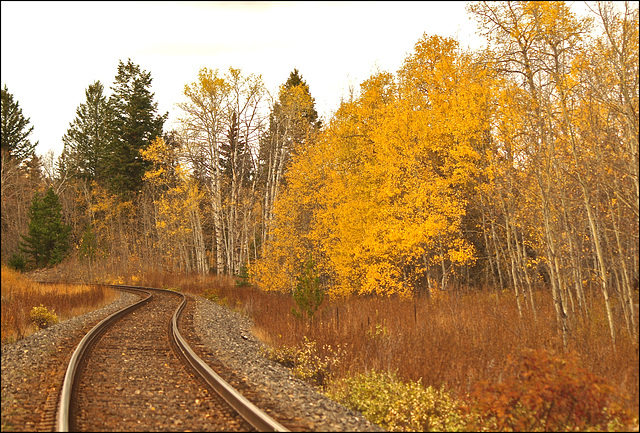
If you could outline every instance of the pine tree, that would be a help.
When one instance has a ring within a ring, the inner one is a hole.
[[[223,176],[228,179],[233,179],[245,186],[247,185],[254,173],[251,157],[250,149],[245,140],[240,133],[237,113],[233,112],[231,118],[226,139],[220,146],[220,164]],[[237,177],[242,175],[242,180]]]
[[[324,292],[321,286],[314,260],[310,257],[304,265],[304,268],[297,277],[297,283],[295,289],[293,290],[292,297],[299,309],[299,311],[294,308],[292,311],[296,316],[301,317],[305,316],[311,321],[324,299]]]
[[[294,68],[284,86],[286,90],[288,90],[300,86],[304,93],[311,98],[308,84],[303,79],[298,70]],[[313,103],[302,108],[303,117],[309,125],[313,126],[318,129],[319,129],[321,125],[314,103]],[[280,97],[281,104],[284,98]]]
[[[58,197],[50,186],[42,199],[37,191],[28,213],[30,221],[27,235],[22,235],[23,241],[19,243],[21,251],[30,256],[37,267],[47,266],[62,262],[69,248],[69,241],[70,227],[62,222],[62,208]]]
[[[113,93],[109,101],[109,143],[106,169],[112,191],[124,195],[141,190],[143,177],[150,164],[142,158],[140,151],[147,148],[156,137],[162,137],[163,125],[169,113],[160,116],[156,115],[158,103],[153,101],[154,94],[149,90],[152,81],[151,74],[142,70],[129,59],[127,63],[119,62],[117,75],[112,88]]]
[[[108,143],[107,134],[107,112],[108,108],[106,98],[103,94],[103,86],[100,81],[96,81],[85,90],[86,102],[79,105],[76,111],[76,117],[63,137],[64,148],[62,160],[75,175],[89,181],[103,179],[104,151]]]
[[[38,142],[32,143],[28,138],[33,130],[33,126],[29,127],[30,119],[24,117],[18,102],[14,100],[5,83],[5,85],[1,92],[1,149],[21,162],[33,156]]]

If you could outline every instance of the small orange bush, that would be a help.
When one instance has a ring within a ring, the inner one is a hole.
[[[500,383],[479,382],[471,396],[473,403],[466,407],[467,412],[477,415],[478,425],[473,427],[477,429],[487,428],[498,431],[580,431],[615,430],[624,429],[632,423],[632,417],[622,409],[620,396],[601,378],[580,367],[576,355],[561,356],[555,355],[545,350],[528,350],[518,357],[510,357],[505,373],[506,378]]]

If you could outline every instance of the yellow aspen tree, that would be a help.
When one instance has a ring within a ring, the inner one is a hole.
[[[144,181],[151,187],[154,197],[154,203],[155,227],[158,234],[158,249],[163,253],[163,262],[172,270],[182,269],[187,272],[196,271],[201,274],[208,273],[208,267],[200,217],[199,207],[203,196],[199,191],[196,183],[189,175],[179,162],[175,150],[169,147],[162,138],[158,137],[145,149],[141,151],[143,158],[151,163],[152,167],[145,173]]]
[[[302,78],[296,68],[290,75],[286,83],[280,87],[277,100],[272,105],[269,123],[269,127],[260,143],[259,161],[259,178],[260,186],[263,190],[261,242],[262,242],[261,252],[264,256],[269,242],[274,218],[273,214],[274,204],[284,178],[284,174],[290,163],[291,156],[315,133],[319,125],[314,99],[310,94],[309,87]]]
[[[361,84],[360,95],[344,102],[314,142],[297,155],[286,178],[287,187],[276,204],[276,224],[269,256],[280,258],[279,277],[274,278],[266,261],[259,262],[255,278],[264,285],[270,277],[278,282],[270,287],[292,286],[298,264],[310,252],[328,292],[333,295],[363,294],[406,295],[427,287],[429,279],[444,290],[456,267],[475,261],[475,247],[464,238],[462,223],[474,185],[481,144],[486,138],[486,119],[487,87],[481,69],[474,69],[470,58],[461,55],[454,40],[426,37],[416,45],[416,54],[408,59],[399,83],[391,73],[377,73]]]
[[[310,146],[306,146],[294,155],[291,166],[285,176],[286,184],[279,193],[274,204],[274,217],[270,230],[270,235],[265,254],[248,267],[253,280],[261,289],[292,292],[303,263],[312,256],[326,275],[329,271],[319,256],[323,253],[322,247],[313,235],[312,228],[315,224],[316,215],[323,201],[321,196],[328,173],[325,157],[332,150],[326,141],[319,139]]]
[[[564,288],[562,276],[558,274],[560,253],[558,236],[561,231],[558,227],[559,220],[554,214],[557,192],[553,187],[557,173],[555,164],[557,160],[554,118],[548,114],[553,112],[550,105],[551,98],[548,90],[551,79],[545,69],[546,65],[536,23],[542,11],[539,2],[509,2],[499,3],[480,2],[469,5],[469,9],[477,19],[483,32],[489,39],[493,52],[492,56],[498,68],[503,74],[513,76],[524,91],[519,93],[524,103],[518,104],[526,110],[512,112],[517,116],[525,116],[524,152],[517,156],[523,159],[517,163],[527,165],[535,175],[545,238],[544,247],[556,313],[557,323],[566,348],[568,328],[566,303],[564,301]],[[517,301],[521,293],[517,285],[514,286]]]
[[[502,238],[511,265],[505,268],[510,273],[518,301],[523,283],[530,287],[532,275],[524,268],[537,264],[552,292],[558,328],[566,347],[576,306],[586,314],[585,289],[595,285],[600,291],[604,301],[612,343],[615,347],[615,312],[611,302],[618,296],[630,336],[635,334],[635,315],[631,293],[632,269],[637,268],[637,223],[637,177],[638,12],[629,4],[598,3],[592,9],[603,32],[600,37],[588,38],[592,18],[578,18],[565,2],[478,2],[469,6],[490,43],[487,60],[495,65],[504,81],[492,131],[496,144],[496,187],[485,190],[488,206],[501,220],[497,236]],[[625,224],[632,228],[627,239],[618,228]],[[536,258],[525,257],[527,241]]]
[[[474,190],[488,145],[489,115],[488,107],[491,84],[491,74],[481,62],[460,50],[455,40],[435,36],[429,37],[425,36],[416,44],[415,53],[408,57],[400,73],[403,85],[401,99],[406,105],[405,110],[416,126],[413,136],[404,141],[415,155],[408,161],[413,161],[411,170],[418,173],[421,187],[420,196],[441,197],[441,204],[431,205],[431,208],[439,208],[445,217],[446,225],[438,230],[438,245],[451,245],[456,247],[433,255],[431,262],[440,264],[440,288],[445,287],[449,272],[462,264],[475,261],[475,248],[465,237],[462,231],[462,220],[465,216]],[[428,245],[427,251],[434,251],[434,245]]]
[[[564,117],[572,151],[571,155],[578,180],[583,191],[583,199],[590,231],[599,235],[594,245],[594,253],[598,259],[598,275],[604,289],[608,287],[612,294],[619,298],[628,332],[632,337],[637,334],[637,319],[633,303],[633,278],[637,281],[638,257],[638,185],[638,8],[628,4],[597,3],[594,13],[603,33],[583,48],[573,65],[567,80],[575,85],[565,91],[566,97],[562,99]],[[624,233],[619,229],[626,226]]]
[[[93,181],[91,192],[91,210],[95,231],[96,240],[99,248],[108,259],[111,273],[115,275],[121,271],[127,271],[132,261],[135,257],[135,245],[136,239],[133,226],[137,218],[137,210],[132,200],[123,200],[117,195]]]

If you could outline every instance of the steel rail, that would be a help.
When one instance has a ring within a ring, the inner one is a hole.
[[[206,364],[192,349],[180,333],[178,327],[178,320],[187,302],[186,295],[170,290],[144,287],[116,285],[109,286],[120,290],[141,291],[149,296],[135,303],[116,312],[104,319],[88,332],[75,349],[68,366],[62,387],[56,427],[58,432],[68,432],[72,392],[76,379],[76,374],[80,361],[90,346],[102,333],[112,323],[132,310],[150,301],[152,295],[150,291],[159,291],[173,293],[182,296],[182,301],[172,316],[171,337],[179,353],[194,370],[240,415],[250,424],[259,431],[275,431],[288,432],[288,430],[248,400],[230,385]]]
[[[250,424],[259,431],[264,431],[287,432],[290,431],[280,424],[248,400],[230,385],[206,364],[191,348],[182,336],[179,331],[177,323],[178,318],[185,306],[187,301],[185,296],[182,302],[174,314],[172,321],[172,330],[174,341],[185,359],[216,392],[231,406]]]
[[[141,291],[148,294],[147,297],[108,316],[91,329],[82,339],[74,351],[68,365],[65,375],[60,395],[60,400],[56,422],[56,431],[61,432],[69,432],[69,418],[71,407],[71,399],[74,385],[77,379],[76,375],[80,362],[90,346],[107,328],[111,324],[127,313],[149,302],[152,296],[150,292],[138,288],[133,290]]]

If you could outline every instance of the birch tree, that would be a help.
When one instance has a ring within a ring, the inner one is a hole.
[[[627,5],[620,8],[599,2],[593,10],[602,30],[601,36],[588,38],[592,17],[578,19],[564,2],[513,2],[497,3],[479,2],[468,7],[479,22],[482,32],[489,37],[491,50],[487,56],[505,80],[493,131],[497,143],[495,184],[486,200],[502,228],[486,237],[497,236],[493,244],[504,245],[511,262],[508,268],[519,305],[523,282],[530,286],[530,259],[524,256],[525,234],[539,266],[538,270],[551,287],[558,327],[566,347],[576,310],[588,316],[584,290],[592,285],[598,287],[604,301],[612,344],[616,342],[616,319],[612,303],[618,298],[630,335],[636,335],[631,286],[633,268],[637,269],[637,169],[638,165],[637,120],[638,59],[637,52],[637,10]],[[623,236],[619,229],[622,223],[630,227],[630,237]]]
[[[181,119],[186,153],[193,168],[207,188],[213,222],[212,250],[216,253],[216,273],[238,273],[249,258],[249,245],[252,239],[256,200],[256,157],[259,138],[263,129],[263,99],[266,93],[261,77],[252,75],[244,77],[239,69],[230,68],[228,74],[223,77],[216,71],[204,67],[200,72],[197,81],[185,87],[186,102],[179,104],[186,115]]]

